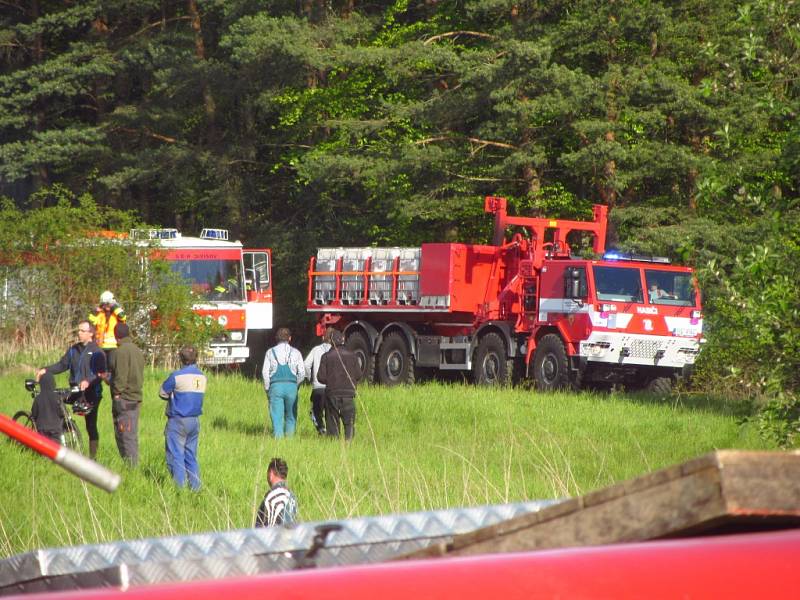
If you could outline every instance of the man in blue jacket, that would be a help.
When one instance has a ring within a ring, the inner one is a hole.
[[[179,353],[182,368],[170,374],[160,388],[159,396],[168,402],[166,410],[167,422],[165,429],[166,462],[173,479],[179,487],[183,487],[187,482],[193,491],[198,491],[201,485],[197,455],[200,425],[199,418],[202,413],[202,408],[207,382],[207,378],[196,365],[197,355],[196,349],[191,346],[184,346]]]
[[[82,320],[78,322],[77,331],[78,342],[70,347],[57,363],[39,369],[36,375],[38,381],[45,373],[58,374],[69,370],[69,380],[70,386],[78,389],[83,401],[78,404],[82,410],[75,413],[84,415],[89,442],[89,454],[92,459],[96,457],[99,441],[99,435],[97,425],[98,406],[102,398],[102,391],[101,380],[105,379],[107,372],[106,355],[93,340],[95,332],[94,327],[88,320]]]

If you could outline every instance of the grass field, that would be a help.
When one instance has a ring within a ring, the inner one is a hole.
[[[266,487],[266,466],[271,456],[282,455],[290,465],[289,480],[299,499],[301,519],[305,521],[576,495],[719,448],[766,448],[750,427],[738,424],[744,407],[689,397],[660,402],[621,395],[543,395],[524,388],[489,390],[466,385],[430,383],[410,388],[362,387],[359,392],[356,438],[351,444],[318,438],[308,417],[310,387],[301,387],[298,436],[276,442],[269,435],[265,396],[260,382],[233,375],[211,375],[201,427],[200,460],[204,489],[198,494],[175,489],[165,467],[163,447],[164,405],[156,393],[165,371],[147,371],[140,437],[141,464],[138,469],[125,469],[114,444],[108,391],[100,407],[100,450],[97,460],[123,475],[121,486],[113,496],[88,486],[66,472],[8,440],[0,439],[0,558],[36,548],[249,527]],[[29,372],[19,372],[0,376],[0,411],[9,415],[32,402],[22,383]]]

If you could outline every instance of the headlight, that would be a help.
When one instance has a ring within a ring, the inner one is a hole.
[[[233,341],[242,341],[243,337],[243,336],[242,332],[238,331],[234,331],[230,333],[230,339]]]
[[[595,343],[586,344],[586,349],[591,356],[596,357],[600,357],[604,356],[610,347],[610,342],[597,342]]]
[[[228,321],[227,317],[224,315],[220,315],[217,320],[219,324],[223,327],[227,325]]]

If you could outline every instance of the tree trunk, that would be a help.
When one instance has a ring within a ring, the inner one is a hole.
[[[618,120],[617,92],[618,88],[618,73],[612,72],[609,79],[608,88],[606,95],[606,119],[609,123],[609,127],[604,136],[605,141],[608,145],[615,143],[615,133],[613,128]],[[603,202],[611,208],[616,204],[617,196],[615,184],[617,167],[615,160],[609,159],[604,162],[601,184],[599,192]],[[616,71],[616,68],[612,65],[609,71]]]
[[[38,163],[36,175],[34,177],[33,188],[37,190],[49,185],[50,179],[49,170],[46,164]],[[42,34],[40,32],[35,34],[33,42],[33,59],[35,64],[39,64],[43,61],[44,53],[44,43]],[[35,115],[35,128],[37,132],[41,132],[46,129],[47,117],[43,107],[38,106]],[[40,6],[38,0],[31,0],[30,11],[31,21],[34,22],[41,17]]]
[[[191,20],[191,26],[194,32],[195,55],[198,60],[202,61],[206,61],[206,52],[202,32],[200,13],[199,13],[196,0],[187,0],[187,7]],[[215,139],[214,131],[216,120],[216,104],[210,87],[207,81],[204,81],[202,88],[204,107],[209,130],[209,139]]]

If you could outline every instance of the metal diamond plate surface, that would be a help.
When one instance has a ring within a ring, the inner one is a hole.
[[[323,548],[311,560],[305,556],[320,526],[331,522],[302,523],[293,528],[250,529],[40,550],[14,556],[0,562],[0,595],[40,591],[113,586],[124,588],[151,583],[232,577],[315,566],[332,566],[378,562],[449,539],[454,536],[544,508],[556,501],[533,501],[521,503],[349,519],[336,522],[342,529],[330,533]]]

